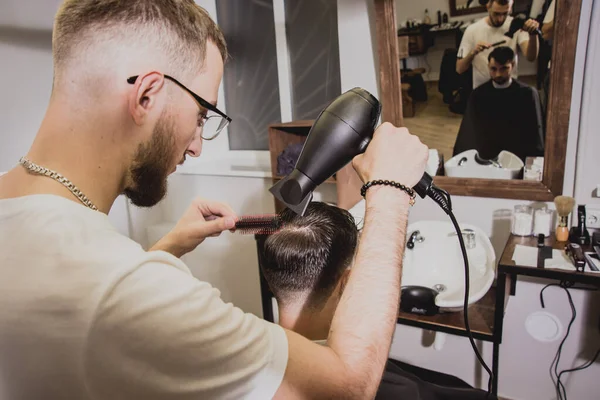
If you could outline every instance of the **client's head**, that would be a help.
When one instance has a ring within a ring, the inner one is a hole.
[[[354,254],[358,238],[358,231],[353,217],[348,211],[320,202],[310,203],[304,216],[299,216],[287,208],[280,215],[284,223],[282,229],[266,238],[262,247],[261,268],[265,278],[278,303],[281,323],[293,319],[292,325],[296,325],[298,317],[330,313],[331,318],[342,292]]]
[[[491,79],[498,84],[504,84],[509,81],[510,78],[515,65],[515,52],[510,47],[502,46],[493,50],[488,57],[488,66]]]

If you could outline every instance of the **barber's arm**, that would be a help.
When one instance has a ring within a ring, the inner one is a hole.
[[[350,277],[333,319],[327,346],[320,346],[292,332],[287,331],[289,357],[284,379],[276,395],[276,399],[298,399],[331,398],[358,399],[373,398],[379,384],[388,355],[392,337],[395,327],[399,305],[401,269],[409,207],[409,196],[401,190],[385,186],[373,186],[367,191],[365,223]],[[413,187],[422,176],[427,158],[427,149],[416,136],[411,136],[405,128],[395,128],[389,124],[383,124],[377,131],[365,154],[357,156],[352,163],[364,182],[377,179],[392,180]]]
[[[526,57],[529,61],[535,61],[538,55],[538,50],[539,44],[537,35],[535,30],[539,29],[539,24],[535,19],[530,19],[525,22],[523,29],[524,32],[528,33],[529,38],[525,40],[519,41],[521,50]]]
[[[458,57],[456,64],[456,73],[461,74],[468,70],[476,56],[483,51],[491,47],[490,43],[480,41],[476,41],[476,39],[469,28],[467,28],[460,45]]]
[[[544,40],[548,41],[553,39],[554,26],[554,22],[553,20],[547,23],[544,23],[541,29],[543,38]]]

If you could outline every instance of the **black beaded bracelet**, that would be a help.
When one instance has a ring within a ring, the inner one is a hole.
[[[381,185],[392,186],[396,188],[404,191],[411,197],[409,202],[412,207],[415,203],[416,194],[413,189],[399,183],[393,181],[385,180],[374,180],[366,183],[362,186],[361,191],[361,196],[365,197],[367,190],[372,186],[377,185]]]

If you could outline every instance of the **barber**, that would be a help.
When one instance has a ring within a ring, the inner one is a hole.
[[[398,310],[402,260],[410,195],[391,186],[373,186],[367,191],[364,229],[353,270],[333,320],[327,347],[222,302],[218,290],[194,278],[179,257],[195,249],[205,238],[233,229],[237,214],[225,204],[197,198],[174,228],[148,252],[115,230],[107,216],[116,198],[124,193],[135,206],[152,207],[165,196],[167,178],[187,156],[199,157],[204,140],[214,139],[231,119],[215,105],[227,52],[223,35],[207,13],[190,0],[134,1],[66,0],[57,13],[53,34],[54,81],[48,108],[31,148],[0,182],[0,399],[240,399],[373,398],[387,359]],[[414,187],[424,172],[428,149],[406,130],[385,123],[377,129],[367,151],[352,161],[363,183],[381,178]]]
[[[516,33],[512,39],[504,35],[509,31],[513,17],[511,16],[514,0],[489,0],[486,5],[488,16],[467,27],[460,44],[456,66],[457,74],[465,73],[472,65],[473,69],[473,90],[490,79],[487,68],[489,51],[493,44],[506,40],[502,45],[511,47],[516,55],[518,46],[529,61],[533,61],[537,58],[539,45],[536,31],[539,27],[539,23],[534,19],[528,19],[521,30]],[[516,68],[513,77],[517,77]]]

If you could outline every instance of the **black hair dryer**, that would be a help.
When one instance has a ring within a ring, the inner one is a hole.
[[[515,33],[520,30],[523,29],[525,24],[527,20],[523,17],[519,15],[515,16],[511,22],[509,29],[504,35],[510,38],[513,38]],[[536,29],[535,32],[541,39],[542,37],[542,33],[540,29]]]
[[[352,160],[355,156],[364,152],[372,138],[381,112],[381,106],[378,100],[367,91],[361,88],[353,88],[336,98],[320,113],[310,130],[294,169],[291,173],[270,188],[270,192],[278,199],[297,214],[303,216],[311,200],[314,189]],[[414,189],[423,198],[428,195],[432,184],[432,178],[426,173]]]

